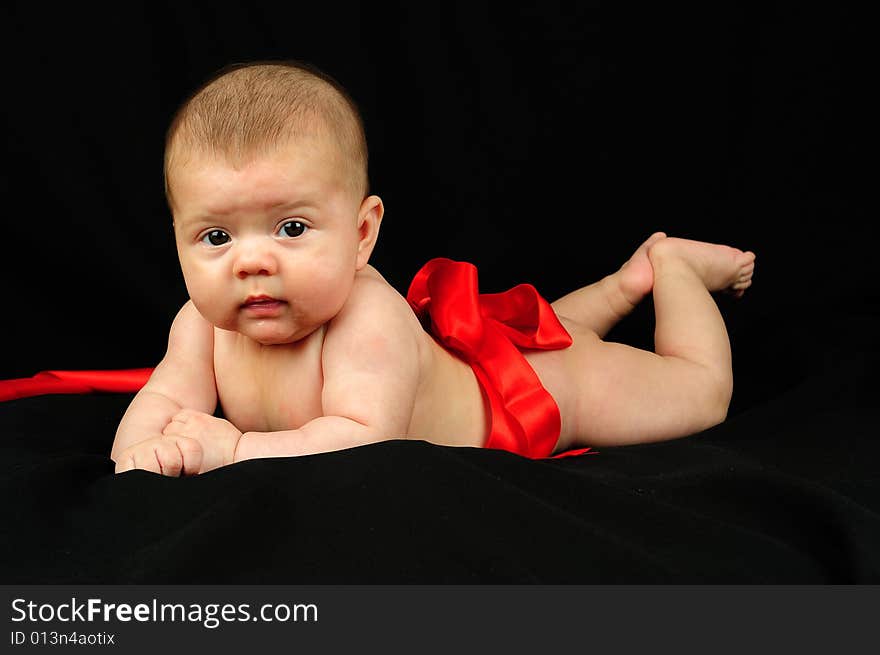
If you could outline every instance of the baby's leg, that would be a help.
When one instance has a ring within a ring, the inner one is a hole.
[[[701,365],[715,374],[717,378],[732,388],[731,354],[727,332],[722,316],[709,292],[731,290],[739,297],[751,283],[755,255],[731,247],[677,238],[669,238],[651,248],[648,254],[654,270],[655,340],[655,352],[660,355],[675,357]]]
[[[755,256],[730,247],[667,237],[654,244],[647,253],[654,270],[653,294],[656,318],[655,353],[616,343],[605,342],[589,331],[575,333],[575,344],[565,352],[567,360],[547,375],[551,393],[560,393],[564,428],[556,450],[561,450],[578,445],[620,445],[676,438],[703,430],[724,420],[732,393],[732,379],[730,347],[724,322],[710,292],[729,289],[738,296],[751,284]],[[568,395],[563,379],[574,392]]]
[[[603,338],[613,326],[633,310],[636,305],[650,292],[653,286],[653,270],[648,255],[649,249],[658,241],[667,235],[658,231],[639,247],[630,259],[616,272],[595,283],[572,292],[552,303],[553,308],[556,314],[586,327]]]

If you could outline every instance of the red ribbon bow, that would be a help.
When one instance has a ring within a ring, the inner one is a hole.
[[[406,298],[424,325],[430,319],[430,331],[438,340],[471,366],[490,405],[490,434],[485,447],[502,449],[534,458],[550,457],[560,434],[561,420],[558,407],[520,351],[524,349],[554,350],[571,346],[572,340],[549,304],[531,284],[521,284],[501,293],[479,294],[477,270],[473,264],[435,257],[415,275]]]

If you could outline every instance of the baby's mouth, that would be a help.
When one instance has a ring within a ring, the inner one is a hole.
[[[267,296],[262,295],[250,297],[241,305],[241,309],[262,314],[278,312],[285,303],[284,301]]]
[[[267,296],[262,295],[258,296],[252,296],[247,298],[245,302],[240,306],[244,307],[280,304],[284,301]]]

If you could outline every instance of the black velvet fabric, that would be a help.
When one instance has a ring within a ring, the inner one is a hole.
[[[874,163],[872,22],[850,7],[776,2],[650,3],[350,3],[257,3],[231,0],[199,9],[187,3],[127,3],[114,7],[10,2],[0,8],[5,50],[4,151],[3,351],[0,378],[25,377],[46,369],[154,367],[163,355],[172,319],[186,299],[162,177],[163,137],[176,107],[207,77],[230,63],[263,59],[301,59],[316,65],[344,84],[362,111],[369,144],[371,192],[382,196],[387,214],[371,262],[401,294],[419,267],[434,256],[475,262],[484,293],[529,282],[551,301],[616,270],[651,232],[727,244],[758,253],[754,284],[741,301],[719,296],[733,350],[735,389],[728,420],[705,433],[668,443],[601,449],[598,455],[534,462],[504,453],[398,441],[310,457],[246,462],[196,478],[169,479],[138,471],[116,476],[107,454],[130,395],[44,396],[0,404],[0,580],[6,583],[395,583],[710,583],[880,583],[880,489],[876,402],[880,316]],[[649,298],[607,338],[650,349],[653,313]]]
[[[317,456],[249,461],[193,478],[174,479],[140,471],[115,476],[107,452],[130,395],[44,396],[0,404],[2,525],[0,580],[17,583],[880,583],[880,486],[877,475],[877,383],[879,322],[875,316],[840,318],[833,343],[810,329],[785,342],[775,338],[769,348],[778,362],[803,361],[802,370],[779,384],[760,387],[766,360],[758,349],[739,361],[738,388],[761,390],[735,404],[726,422],[699,435],[664,443],[600,449],[599,454],[534,462],[501,451],[440,447],[422,442],[393,441]]]

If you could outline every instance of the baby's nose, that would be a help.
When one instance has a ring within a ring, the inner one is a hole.
[[[277,271],[277,261],[273,254],[270,252],[270,248],[262,244],[239,244],[240,248],[234,263],[234,274],[236,277],[243,278],[253,275],[274,275]]]

